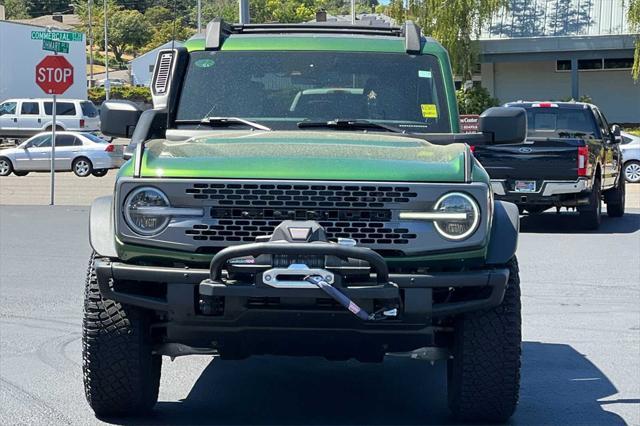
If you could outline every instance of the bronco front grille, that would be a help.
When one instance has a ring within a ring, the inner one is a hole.
[[[219,220],[214,224],[195,224],[184,233],[196,241],[239,242],[252,242],[257,236],[270,235],[282,220],[315,220],[324,227],[330,239],[352,238],[363,244],[407,244],[417,236],[406,228],[389,226],[392,216],[391,210],[385,207],[392,203],[399,204],[408,203],[418,195],[407,186],[371,185],[260,184],[256,183],[196,183],[186,189],[185,193],[212,206],[210,210],[211,218]]]

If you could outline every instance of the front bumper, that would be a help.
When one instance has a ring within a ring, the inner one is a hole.
[[[98,282],[103,297],[123,303],[165,313],[171,321],[180,322],[200,321],[221,327],[265,327],[271,322],[267,319],[273,314],[296,311],[298,317],[323,311],[317,302],[328,298],[321,290],[310,288],[275,288],[248,283],[227,283],[211,278],[211,270],[199,269],[133,265],[109,260],[97,260],[95,264]],[[371,273],[369,283],[353,283],[341,289],[347,296],[365,306],[374,307],[376,303],[387,300],[402,300],[398,319],[373,324],[428,324],[432,318],[448,316],[494,307],[502,302],[509,275],[507,268],[488,268],[479,270],[459,272],[442,272],[426,274],[389,274],[387,283],[377,283],[375,275]],[[198,295],[219,298],[220,305],[224,307],[218,316],[207,316],[200,314],[197,302]],[[454,298],[439,301],[435,296],[436,292],[475,289],[478,297],[461,300]],[[340,327],[354,324],[352,315],[341,309],[328,309],[325,316],[335,325],[337,317],[345,317]],[[269,304],[268,313],[258,307],[258,301]],[[126,286],[119,285],[126,282]]]
[[[588,180],[582,178],[575,181],[537,181],[536,185],[537,191],[533,192],[519,192],[512,190],[514,181],[510,180],[491,180],[491,186],[496,198],[496,199],[510,202],[521,205],[525,204],[530,205],[534,204],[549,205],[576,206],[588,202],[588,193],[591,189]]]

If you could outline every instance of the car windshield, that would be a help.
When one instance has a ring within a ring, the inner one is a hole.
[[[592,115],[589,110],[581,109],[566,109],[554,107],[544,108],[533,107],[527,109],[528,133],[528,137],[549,138],[582,138],[580,137],[593,138],[597,134],[596,125]]]
[[[176,119],[180,121],[197,121],[209,117],[237,117],[262,124],[274,130],[297,129],[297,123],[304,121],[325,121],[337,119],[360,120],[391,124],[410,132],[450,132],[449,116],[443,81],[438,60],[435,56],[386,53],[267,51],[217,52],[201,51],[192,53],[188,70],[184,81]]]

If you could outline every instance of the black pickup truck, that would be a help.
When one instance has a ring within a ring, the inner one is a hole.
[[[621,174],[621,155],[618,142],[620,130],[617,125],[610,126],[601,111],[593,104],[573,102],[519,102],[507,103],[506,107],[524,108],[527,112],[528,138],[522,143],[494,146],[482,146],[472,147],[475,156],[489,173],[496,198],[517,204],[521,212],[532,214],[540,213],[552,207],[564,207],[578,209],[580,225],[587,229],[596,229],[600,226],[601,206],[602,199],[607,205],[607,214],[612,217],[619,217],[624,214],[625,200],[625,180]]]

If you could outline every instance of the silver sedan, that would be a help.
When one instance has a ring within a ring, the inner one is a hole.
[[[55,154],[55,171],[73,171],[78,177],[85,177],[92,174],[99,177],[106,175],[109,169],[118,168],[122,162],[121,153],[116,152],[115,146],[111,143],[90,133],[61,131],[56,133]],[[51,169],[51,132],[45,132],[36,135],[14,148],[0,150],[0,176],[6,176],[13,173],[18,176],[23,176],[31,172],[45,172]]]

